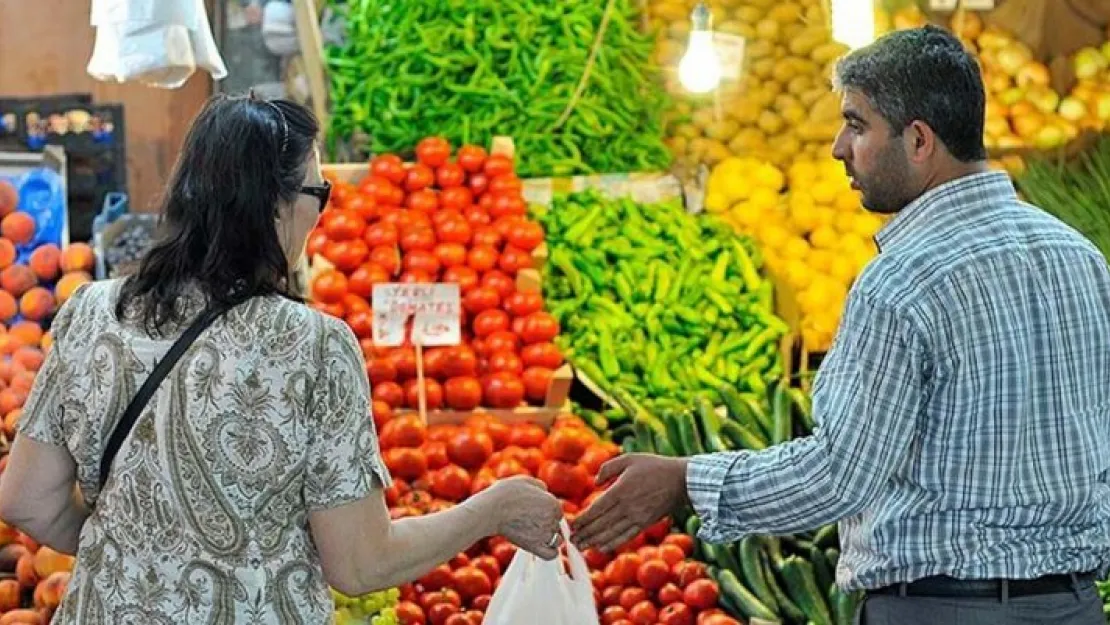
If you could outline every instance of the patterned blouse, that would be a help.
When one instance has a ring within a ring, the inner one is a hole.
[[[119,323],[113,312],[122,281],[96,282],[80,289],[63,307],[53,323],[54,342],[23,411],[19,433],[44,443],[67,447],[75,460],[80,491],[94,509],[81,531],[73,582],[53,622],[78,625],[322,624],[332,622],[333,606],[308,525],[308,511],[347,505],[389,482],[369,412],[369,386],[356,338],[342,322],[278,296],[254,298],[227,313],[202,334],[160,386],[119,451],[103,493],[98,490],[99,463],[113,426],[156,363],[205,303],[199,292],[184,299],[185,323],[153,338],[143,331],[133,310]]]

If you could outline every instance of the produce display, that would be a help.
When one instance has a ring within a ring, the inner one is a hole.
[[[31,245],[37,225],[33,217],[18,209],[18,197],[7,182],[0,180],[0,417],[0,473],[6,464],[8,445],[14,437],[24,403],[51,344],[49,322],[59,305],[70,297],[79,286],[90,281],[95,259],[91,247],[80,243],[61,248],[51,243]],[[41,624],[48,622],[61,600],[69,581],[74,559],[38,543],[21,532],[0,522],[0,622]]]
[[[790,328],[773,313],[773,286],[759,274],[760,258],[750,238],[735,235],[727,224],[713,219],[699,218],[685,212],[678,200],[642,206],[628,199],[612,199],[592,190],[556,198],[549,209],[536,208],[547,235],[549,258],[545,268],[545,295],[564,333],[557,342],[577,370],[605,392],[620,388],[651,404],[689,405],[698,392],[727,386],[759,392],[766,388],[766,380],[783,374],[778,342]]]
[[[1106,614],[1108,623],[1110,623],[1110,580],[1097,583],[1098,591],[1104,605],[1104,614]]]
[[[400,593],[397,588],[384,591],[376,592],[360,597],[348,597],[332,589],[332,596],[336,607],[335,618],[335,625],[400,625],[396,613],[396,608],[400,599]]]
[[[475,0],[468,3],[370,0],[341,6],[347,25],[344,45],[329,47],[326,60],[333,108],[328,140],[330,145],[353,144],[361,154],[405,151],[426,135],[441,135],[453,142],[486,145],[497,135],[511,136],[522,153],[530,155],[520,173],[528,177],[596,173],[664,170],[671,157],[663,141],[662,112],[667,108],[667,97],[657,89],[658,73],[651,63],[652,38],[642,34],[634,0],[570,0],[554,3],[531,0],[508,7],[498,0]]]
[[[678,82],[676,69],[687,45],[691,12],[697,0],[649,0],[647,4],[653,30],[657,35],[655,59],[666,70],[665,86],[677,102],[670,115],[667,143],[677,158],[689,166],[704,163],[712,166],[730,156],[754,156],[785,167],[798,157],[814,158],[825,155],[840,126],[839,97],[832,92],[828,80],[833,62],[847,51],[847,47],[832,41],[825,1],[818,0],[795,0],[777,3],[773,0],[722,0],[708,3],[713,15],[714,32],[745,37],[743,68],[738,68],[739,79],[725,79],[715,93],[705,96],[690,96]]]
[[[427,348],[423,353],[427,409],[471,410],[479,406],[508,409],[527,403],[542,405],[554,372],[564,361],[553,341],[560,330],[556,319],[544,310],[542,294],[517,289],[517,273],[533,266],[532,252],[544,242],[543,227],[525,217],[526,209],[512,159],[472,145],[463,146],[452,156],[451,144],[439,137],[421,139],[415,148],[417,162],[406,167],[399,156],[384,153],[371,160],[367,174],[357,185],[335,179],[331,204],[322,214],[318,228],[310,234],[306,252],[318,267],[310,284],[315,307],[345,320],[362,342],[374,398],[395,409],[418,406],[416,358],[412,344],[394,348],[375,346],[371,336],[373,315],[370,303],[374,284],[389,282],[447,282],[459,284],[462,301],[463,342],[460,346]]]

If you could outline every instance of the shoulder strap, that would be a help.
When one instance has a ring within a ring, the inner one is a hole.
[[[130,433],[136,421],[161,383],[182,356],[202,332],[228,309],[223,307],[212,307],[206,309],[184,332],[174,343],[156,366],[128,405],[119,421],[113,429],[100,464],[99,478],[99,489],[102,490],[107,480],[113,461],[124,441]]]

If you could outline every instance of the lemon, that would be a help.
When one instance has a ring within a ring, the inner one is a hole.
[[[819,172],[817,166],[810,161],[798,160],[791,165],[788,174],[789,179],[792,186],[805,184],[817,178]]]
[[[815,216],[817,221],[817,226],[833,227],[837,213],[833,208],[825,206],[816,206]]]
[[[791,259],[784,262],[782,268],[782,278],[792,287],[797,290],[804,290],[811,283],[813,276],[810,268],[806,263],[796,259]]]
[[[766,221],[757,229],[757,238],[762,244],[765,251],[779,251],[792,234],[782,225],[773,221]]]
[[[814,272],[827,273],[830,269],[834,255],[830,250],[822,249],[814,249],[807,258],[807,262]]]
[[[847,175],[843,164],[839,161],[829,158],[821,160],[818,165],[820,169],[820,174],[822,178],[833,180],[839,179],[847,182]]]
[[[799,203],[792,203],[789,212],[790,219],[796,229],[802,232],[807,233],[812,231],[820,225],[817,208],[811,204]]]
[[[808,315],[815,316],[836,306],[838,300],[834,282],[827,275],[814,276],[812,283],[805,290],[799,299],[799,303],[804,313]]]
[[[873,252],[866,250],[862,250],[858,251],[854,251],[849,255],[855,267],[856,275],[861,274],[866,266],[871,262],[875,255]]]
[[[777,191],[781,190],[785,183],[785,178],[781,170],[774,166],[769,164],[762,164],[758,166],[753,174],[753,178],[759,185],[772,190]]]
[[[800,260],[806,258],[811,251],[811,247],[806,240],[799,236],[792,236],[787,239],[783,245],[782,252],[784,258]]]
[[[821,179],[810,187],[810,190],[816,203],[821,204],[829,204],[833,202],[837,195],[837,190],[835,184],[826,179]]]
[[[779,197],[776,192],[764,187],[755,187],[751,192],[749,202],[754,210],[763,213],[772,210],[778,205]]]
[[[831,250],[835,248],[839,241],[840,237],[836,231],[827,226],[820,226],[811,233],[809,238],[814,248]]]
[[[850,257],[843,255],[837,255],[832,259],[832,263],[829,269],[830,276],[845,285],[850,285],[857,274],[857,267]]]
[[[855,230],[856,218],[859,213],[838,212],[834,224],[835,229],[840,233],[849,234],[855,234]]]
[[[882,228],[883,224],[879,217],[871,213],[855,213],[854,232],[860,236],[866,238],[872,238]]]
[[[835,206],[837,210],[845,212],[856,212],[862,208],[861,199],[859,194],[850,188],[846,191],[841,191],[837,196],[835,200]]]
[[[761,212],[756,208],[746,201],[735,205],[730,212],[737,224],[741,226],[746,231],[751,231],[753,227],[761,221]]]

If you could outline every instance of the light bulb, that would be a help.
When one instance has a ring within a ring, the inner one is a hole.
[[[844,44],[853,50],[867,45],[873,42],[875,38],[875,10],[871,0],[832,0],[831,7],[832,36],[833,40]]]
[[[710,26],[711,15],[704,3],[699,2],[691,16],[692,26],[689,36],[688,47],[679,64],[678,73],[680,83],[688,90],[694,93],[705,93],[713,90],[719,85],[722,73],[720,59],[714,44],[713,32]]]

